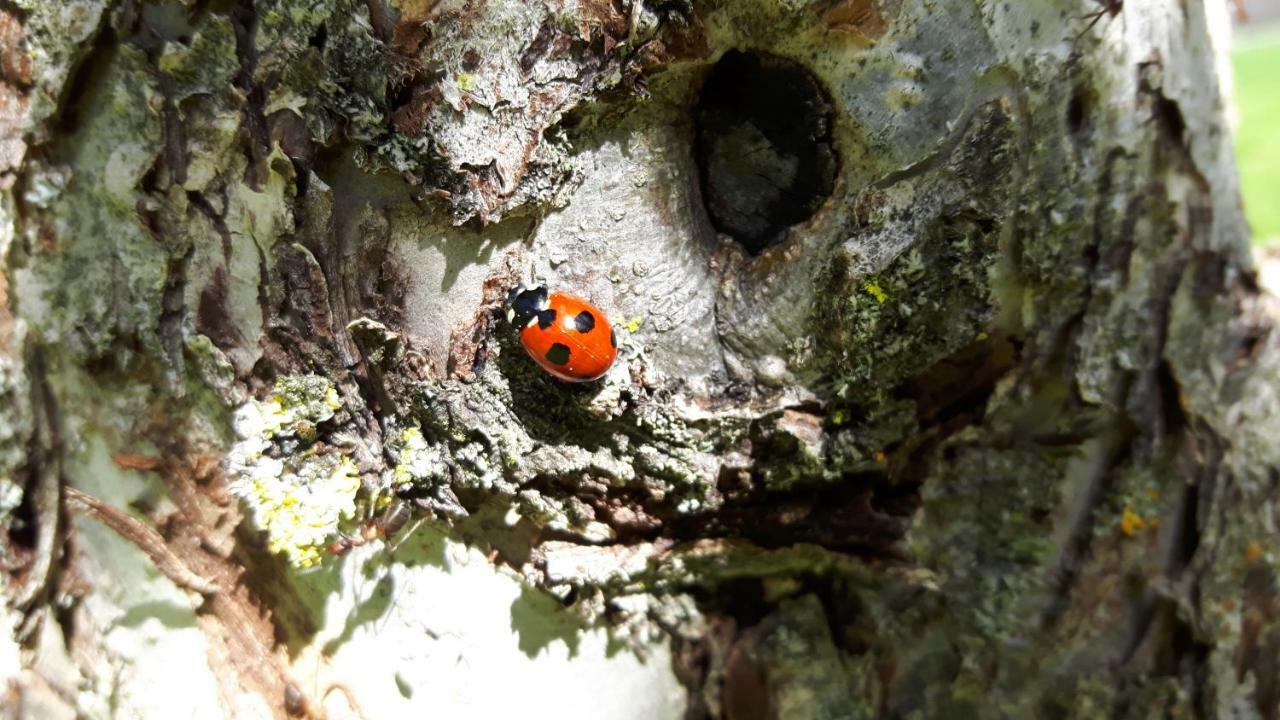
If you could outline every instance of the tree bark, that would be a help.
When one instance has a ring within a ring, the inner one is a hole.
[[[1257,286],[1242,218],[1219,73],[1226,8],[1216,1],[668,0],[542,3],[447,0],[11,0],[0,5],[0,507],[8,629],[0,640],[7,717],[604,717],[629,718],[1280,717],[1276,549],[1280,361],[1273,298]],[[587,296],[616,326],[620,359],[599,383],[554,381],[525,356],[502,312],[507,291],[523,281]]]

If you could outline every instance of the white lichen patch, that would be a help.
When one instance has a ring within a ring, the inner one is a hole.
[[[20,400],[25,390],[25,367],[15,358],[0,356],[0,515],[9,511],[7,498],[11,492],[9,485],[16,489],[20,498],[21,494],[20,485],[12,480],[12,474],[26,461],[26,439],[31,431],[32,421],[25,404]],[[18,343],[26,332],[20,324],[9,336]],[[0,258],[4,247],[0,244]]]
[[[283,554],[295,567],[310,567],[322,560],[325,547],[337,533],[339,522],[354,516],[356,494],[360,487],[360,480],[353,461],[345,456],[315,455],[288,463],[261,455],[245,469],[246,473],[231,484],[231,491],[248,502],[255,523],[268,534],[268,549],[275,554]]]
[[[431,483],[448,479],[444,451],[440,446],[428,444],[418,427],[408,427],[401,431],[400,440],[402,445],[397,465],[392,469],[392,487],[399,489],[425,482]]]
[[[285,436],[294,435],[304,438],[314,434],[315,425],[331,419],[341,404],[333,384],[327,378],[311,375],[301,376],[287,376],[277,380],[271,397],[267,401],[250,403],[242,408],[236,415],[237,433],[244,431],[270,438],[280,435]]]
[[[651,543],[642,543],[632,546],[616,546],[594,547],[559,541],[548,541],[541,545],[540,550],[547,579],[552,583],[580,583],[588,582],[599,585],[627,583],[640,576],[648,570],[650,562],[660,551]]]
[[[550,497],[531,490],[524,490],[519,493],[514,503],[508,510],[507,523],[514,526],[513,518],[526,518],[543,527],[573,536],[585,542],[596,544],[614,542],[618,535],[614,528],[594,519],[589,507],[575,498],[563,499]]]
[[[340,523],[355,516],[357,494],[362,484],[354,461],[343,453],[319,451],[316,446],[297,447],[297,440],[308,442],[315,438],[317,425],[331,419],[341,404],[330,380],[317,376],[290,376],[279,379],[269,399],[250,401],[236,412],[235,429],[239,439],[229,454],[228,468],[232,478],[228,489],[244,501],[254,524],[266,533],[268,550],[285,556],[294,567],[310,567],[323,559],[324,547],[337,535]]]
[[[4,517],[9,515],[20,506],[23,495],[23,487],[7,477],[0,476],[0,517]]]

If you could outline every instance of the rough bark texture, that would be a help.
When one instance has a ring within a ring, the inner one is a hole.
[[[945,0],[488,0],[12,0],[0,4],[0,494],[9,631],[0,642],[1,706],[15,717],[553,716],[782,718],[1103,717],[1280,717],[1280,634],[1274,540],[1280,466],[1280,355],[1269,297],[1254,282],[1220,97],[1212,28],[1226,10],[1207,0]],[[591,298],[619,328],[620,360],[599,384],[554,382],[525,358],[500,312],[508,288],[534,279]]]

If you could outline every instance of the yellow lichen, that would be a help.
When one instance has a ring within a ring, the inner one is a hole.
[[[1264,552],[1260,543],[1255,540],[1251,540],[1246,546],[1244,552],[1244,557],[1247,563],[1255,563],[1262,559]]]
[[[273,394],[265,401],[251,401],[236,412],[235,429],[240,438],[227,457],[231,492],[243,500],[253,523],[266,533],[268,550],[283,555],[294,567],[308,567],[319,562],[330,539],[337,534],[339,523],[354,516],[356,495],[362,485],[355,463],[344,453],[318,451],[306,442],[315,438],[317,425],[331,419],[342,403],[331,381],[318,376],[288,376],[278,379]],[[281,438],[296,438],[305,441],[301,448],[276,445]]]
[[[1138,531],[1147,528],[1147,521],[1130,506],[1126,506],[1123,511],[1120,525],[1121,529],[1125,536],[1132,536]]]
[[[878,303],[883,304],[887,299],[887,295],[875,279],[869,279],[863,282],[862,288],[875,299]]]
[[[267,535],[267,547],[273,553],[284,555],[291,564],[299,568],[313,566],[322,558],[324,548],[337,533],[339,521],[354,517],[356,495],[361,485],[355,463],[345,455],[338,458],[311,456],[291,470],[283,469],[280,475],[262,474],[238,479],[231,484],[231,491],[247,501],[254,521]]]
[[[293,413],[286,413],[278,395],[259,405],[259,411],[262,421],[262,431],[265,437],[273,437],[281,432],[281,430],[293,421]]]

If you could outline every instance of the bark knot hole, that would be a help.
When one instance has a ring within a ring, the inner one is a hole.
[[[754,256],[781,240],[789,228],[810,218],[832,192],[838,162],[831,138],[831,101],[813,73],[794,61],[759,52],[727,51],[711,70],[702,87],[695,107],[696,151],[704,201],[709,217],[716,229],[733,237]]]

